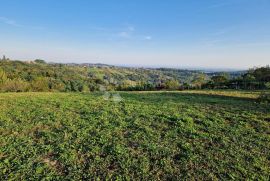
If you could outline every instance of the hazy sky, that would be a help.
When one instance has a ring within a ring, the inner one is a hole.
[[[229,68],[246,68],[270,64],[270,0],[0,0],[0,55],[4,54],[13,59],[23,59],[23,60],[40,58],[49,61],[82,63],[80,62],[149,66],[184,67]]]

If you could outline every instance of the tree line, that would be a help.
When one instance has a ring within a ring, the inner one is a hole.
[[[202,88],[213,89],[234,89],[253,90],[270,89],[270,69],[269,65],[264,67],[254,68],[249,70],[248,72],[238,77],[231,79],[226,75],[220,75],[211,77],[211,80],[207,82],[208,83],[202,85]]]
[[[105,87],[106,90],[129,91],[144,91],[167,90],[203,89],[270,89],[270,70],[269,66],[251,69],[245,73],[238,76],[231,77],[229,73],[206,74],[200,71],[195,71],[175,69],[155,69],[133,68],[129,68],[109,66],[85,66],[77,65],[55,64],[47,64],[44,60],[38,59],[34,61],[29,61],[25,62],[19,61],[12,61],[4,56],[3,57],[0,62],[0,92],[46,92],[50,91],[69,92],[82,92],[99,91],[101,87]]]

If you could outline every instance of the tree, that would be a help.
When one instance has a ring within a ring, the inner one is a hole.
[[[270,89],[270,82],[266,82],[268,83],[265,83],[265,87],[268,89]]]
[[[176,80],[169,80],[165,82],[165,88],[169,90],[178,90],[180,86],[179,82]]]
[[[225,83],[229,80],[224,76],[222,75],[217,75],[219,76],[214,76],[210,79],[216,84],[220,84]]]
[[[12,79],[14,80],[9,79],[1,86],[1,90],[5,92],[24,92],[28,91],[29,87],[29,83],[28,83],[24,81],[19,78],[15,79]]]
[[[46,61],[41,59],[37,59],[33,62],[41,64],[46,64]]]
[[[53,79],[49,79],[48,86],[50,90],[54,91],[58,91],[62,92],[65,91],[65,85],[62,81]]]
[[[8,79],[6,75],[5,70],[4,72],[1,68],[0,70],[0,85],[4,84]]]
[[[262,92],[260,96],[259,96],[257,100],[262,103],[270,103],[270,93],[266,92]]]
[[[44,91],[49,91],[49,82],[47,78],[39,77],[37,78],[33,81],[32,82],[31,87],[33,91],[41,92]]]
[[[258,68],[254,70],[253,74],[256,79],[256,80],[264,82],[270,82],[270,67],[268,66],[264,67]]]
[[[226,76],[222,75],[216,75],[218,76],[213,76],[211,79],[213,87],[214,88],[226,88],[226,83],[228,83],[228,78]]]
[[[198,76],[197,74],[191,82],[193,86],[194,87],[200,89],[201,89],[202,86],[205,82],[206,84],[207,78],[208,77],[204,74],[198,74]]]
[[[247,73],[242,76],[243,77],[244,89],[254,89],[254,88],[256,85],[256,79],[254,75],[250,73]]]
[[[90,92],[97,91],[101,90],[100,89],[99,85],[97,85],[97,84],[93,82],[89,82],[88,85],[87,85]]]
[[[5,55],[4,54],[2,59],[0,60],[5,61],[7,60]]]

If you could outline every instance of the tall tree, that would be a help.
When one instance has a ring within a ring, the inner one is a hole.
[[[6,56],[4,54],[2,60],[3,61],[5,61],[6,60]]]
[[[207,78],[208,77],[204,74],[199,74],[195,76],[191,82],[193,86],[193,87],[201,89],[202,86],[205,82],[206,84]]]
[[[4,70],[0,69],[0,85],[4,84],[8,79]]]

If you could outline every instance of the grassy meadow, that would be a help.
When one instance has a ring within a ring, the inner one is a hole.
[[[185,91],[181,92],[149,92],[71,93],[0,93],[0,180],[64,180],[110,179],[127,180],[229,180],[269,180],[270,166],[270,104],[260,104],[255,101],[260,93],[247,91]]]

